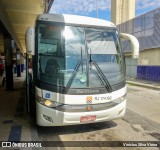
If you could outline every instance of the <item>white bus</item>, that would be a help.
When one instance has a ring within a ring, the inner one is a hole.
[[[123,38],[128,39],[131,43],[132,52],[134,58],[138,58],[139,52],[139,44],[136,38],[131,35],[121,33],[120,35],[117,31],[116,26],[112,23],[104,20],[87,17],[71,15],[48,14],[38,15],[35,28],[30,26],[26,33],[26,41],[27,53],[33,55],[35,60],[33,64],[34,66],[33,76],[35,91],[35,97],[31,101],[36,103],[36,115],[37,125],[42,126],[58,126],[78,124],[101,122],[123,117],[126,109],[126,97],[125,66],[124,55],[121,48],[120,39]]]

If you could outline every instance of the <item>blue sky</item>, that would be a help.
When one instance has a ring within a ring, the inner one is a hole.
[[[96,17],[96,9],[95,9],[96,4],[95,0],[54,0],[53,6],[52,7],[50,11],[50,13],[70,14],[80,15],[87,16]],[[159,7],[160,7],[160,0],[136,0],[136,16],[143,14]],[[104,19],[106,20],[110,20],[111,16],[111,0],[97,0],[98,1],[98,18]]]

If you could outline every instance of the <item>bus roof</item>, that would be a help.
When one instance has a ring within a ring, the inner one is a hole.
[[[105,20],[94,18],[83,16],[72,15],[62,14],[41,14],[43,15],[39,15],[37,19],[37,20],[50,21],[61,22],[67,24],[73,24],[83,26],[93,26],[108,27],[116,27],[113,23]]]

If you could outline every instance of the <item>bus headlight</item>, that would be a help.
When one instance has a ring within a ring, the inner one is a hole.
[[[37,97],[37,101],[41,104],[48,107],[53,108],[57,107],[63,104],[57,103],[57,102],[46,99],[39,97]]]
[[[119,104],[123,102],[126,98],[126,93],[125,95],[112,101],[113,102]]]

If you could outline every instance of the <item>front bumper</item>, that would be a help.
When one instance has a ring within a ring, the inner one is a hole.
[[[60,126],[77,124],[92,123],[98,122],[107,121],[119,118],[121,118],[124,116],[126,108],[126,100],[123,101],[123,102],[109,109],[102,110],[96,111],[90,111],[86,112],[84,109],[84,112],[65,112],[46,107],[45,106],[40,104],[41,103],[36,102],[36,108],[37,124],[40,126]],[[96,116],[96,120],[92,122],[83,122],[85,123],[80,122],[80,118],[83,116]]]

